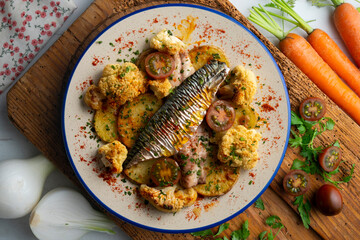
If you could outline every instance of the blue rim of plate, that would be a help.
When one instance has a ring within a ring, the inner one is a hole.
[[[288,144],[290,133],[291,123],[290,102],[285,80],[275,60],[265,45],[258,38],[258,37],[238,21],[222,12],[206,7],[197,5],[176,3],[178,4],[163,4],[140,9],[120,18],[107,27],[95,37],[82,54],[75,66],[71,74],[65,91],[62,109],[62,134],[67,156],[76,176],[83,186],[93,199],[94,199],[104,208],[110,213],[120,219],[136,226],[147,230],[165,233],[187,233],[200,231],[215,227],[230,220],[243,212],[255,202],[267,189],[276,175],[283,161]],[[71,80],[80,62],[85,54],[99,37],[114,25],[131,16],[149,10],[164,7],[183,7],[196,8],[214,13],[233,22],[251,34],[254,38],[265,50],[272,60],[281,78],[284,89],[285,92],[288,110],[288,130],[286,140],[281,158],[272,176],[264,187],[256,197],[240,210],[228,217],[215,223],[205,226],[196,228],[179,230],[164,229],[151,227],[135,222],[115,212],[99,199],[89,188],[83,180],[78,172],[71,155],[68,146],[65,131],[65,106]]]

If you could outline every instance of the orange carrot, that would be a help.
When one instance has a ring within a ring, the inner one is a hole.
[[[271,17],[269,13],[259,4],[260,8],[253,7],[250,14],[249,19],[270,32],[280,40],[279,47],[282,52],[302,71],[332,100],[360,125],[360,99],[339,77],[304,38],[296,34],[292,33],[286,34],[281,28]]]
[[[308,33],[307,39],[308,41],[316,51],[323,59],[355,92],[360,97],[360,71],[350,60],[342,51],[334,41],[329,37],[327,33],[319,29],[314,29],[297,14],[284,0],[272,0],[272,2],[282,10],[291,16],[295,20],[297,25]],[[279,17],[283,17],[275,14],[273,14]],[[360,32],[359,35],[360,38]],[[360,52],[360,46],[359,49]]]
[[[360,71],[349,59],[341,50],[335,42],[329,37],[327,33],[319,29],[315,29],[307,38],[308,41],[316,51],[323,59],[353,90],[360,97]]]
[[[341,0],[332,0],[336,8],[333,15],[335,26],[341,37],[358,67],[360,67],[360,14],[355,7],[348,3],[345,3]]]
[[[338,76],[323,60],[304,38],[294,33],[289,33],[286,38],[280,41],[279,46],[280,50],[302,71],[331,99],[350,116],[360,125],[360,99]]]

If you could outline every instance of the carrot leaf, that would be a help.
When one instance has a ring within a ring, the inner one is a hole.
[[[327,3],[327,0],[310,0],[313,7],[314,6],[319,7],[319,8],[327,6],[333,6],[333,4],[331,4]]]

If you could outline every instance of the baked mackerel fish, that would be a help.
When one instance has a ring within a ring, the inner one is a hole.
[[[203,120],[209,107],[213,101],[218,88],[229,73],[229,69],[225,63],[213,60],[207,64],[185,80],[182,84],[177,87],[164,104],[153,116],[141,132],[135,144],[130,150],[123,166],[128,168],[140,162],[146,161],[151,159],[163,157],[169,157],[175,155],[196,131]]]

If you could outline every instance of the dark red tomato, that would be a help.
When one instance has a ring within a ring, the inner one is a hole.
[[[150,177],[153,183],[157,186],[165,187],[168,186],[172,186],[176,184],[180,179],[181,175],[180,170],[180,168],[176,161],[170,158],[161,158],[154,163],[150,171]]]
[[[340,163],[341,159],[341,153],[340,148],[339,148],[335,146],[332,146],[325,148],[319,156],[319,163],[321,167],[322,167],[324,171],[329,172],[333,171],[337,168]]]
[[[325,184],[319,188],[316,194],[316,205],[320,212],[327,216],[331,216],[336,215],[340,213],[343,207],[343,201],[342,196],[340,192],[335,186],[327,184]]]
[[[316,121],[320,119],[324,116],[326,111],[326,107],[325,103],[322,99],[314,97],[312,97],[304,100],[300,105],[300,106],[299,110],[300,114],[304,120],[312,121]]]
[[[155,52],[148,55],[145,60],[145,69],[148,75],[153,78],[156,79],[163,79],[169,77],[173,72],[175,68],[175,63],[173,57],[168,54],[159,52]]]
[[[211,129],[217,132],[228,130],[233,124],[235,120],[235,110],[231,103],[223,100],[218,100],[213,103],[208,110],[206,115],[206,119],[207,123]]]
[[[308,175],[303,171],[301,170],[292,170],[284,177],[283,182],[283,186],[285,191],[289,194],[293,196],[298,196],[304,194],[309,188],[310,183]]]

